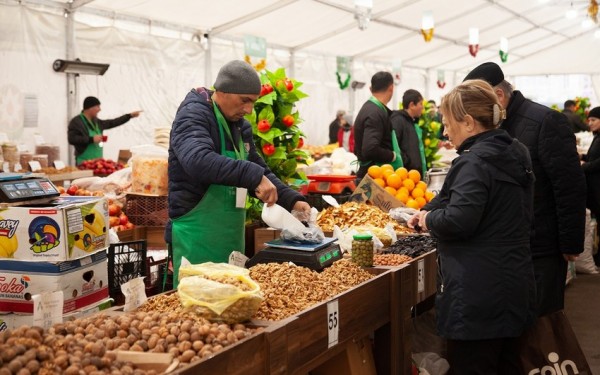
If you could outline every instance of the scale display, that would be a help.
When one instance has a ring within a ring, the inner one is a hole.
[[[0,202],[7,203],[20,202],[55,197],[60,195],[56,187],[46,178],[26,178],[2,180],[2,177],[0,173]]]

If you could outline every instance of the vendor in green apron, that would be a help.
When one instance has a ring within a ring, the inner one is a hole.
[[[402,100],[403,109],[398,111],[393,111],[390,120],[395,131],[400,148],[404,167],[409,170],[413,169],[419,171],[422,177],[426,176],[427,168],[422,132],[422,128],[418,124],[423,111],[423,97],[417,90],[409,89],[404,92]]]
[[[106,138],[103,138],[103,131],[126,123],[132,118],[139,117],[140,111],[136,111],[111,120],[101,120],[96,117],[101,110],[100,101],[95,97],[90,96],[85,98],[83,105],[83,110],[71,120],[68,126],[68,143],[74,146],[76,163],[78,165],[84,161],[103,157],[103,144]]]
[[[179,107],[171,129],[168,167],[169,183],[168,207],[170,220],[164,238],[171,246],[174,270],[174,284],[176,288],[179,268],[183,257],[193,264],[208,262],[227,262],[231,251],[244,252],[245,204],[247,195],[255,197],[270,205],[276,203],[289,210],[310,211],[310,207],[302,195],[285,185],[270,171],[265,162],[257,152],[254,144],[251,125],[243,116],[252,113],[254,103],[259,97],[261,83],[255,70],[246,62],[235,60],[226,64],[220,69],[214,85],[214,91],[202,87],[190,91]]]
[[[394,92],[394,79],[390,72],[378,72],[371,79],[371,84],[370,88],[372,96],[361,108],[354,122],[355,152],[360,166],[357,173],[357,179],[362,179],[367,173],[369,166],[374,165],[391,164],[395,169],[402,166],[402,160],[396,137],[391,125],[390,118],[391,110],[386,106],[390,101]]]

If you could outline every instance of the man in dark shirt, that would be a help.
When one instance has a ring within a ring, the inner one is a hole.
[[[589,126],[583,122],[583,120],[575,113],[576,109],[576,105],[575,101],[571,100],[567,100],[564,104],[562,113],[567,117],[570,123],[574,133],[585,131],[589,131]]]

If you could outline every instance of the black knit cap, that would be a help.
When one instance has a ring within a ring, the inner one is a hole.
[[[588,114],[588,118],[593,117],[600,119],[600,107],[596,107],[591,110],[590,110]]]
[[[217,76],[214,86],[216,90],[226,93],[241,94],[249,94],[256,95],[260,94],[261,88],[260,80],[257,73],[251,65],[241,60],[233,60],[222,66]]]
[[[500,67],[495,63],[491,62],[487,62],[478,66],[468,73],[463,82],[467,80],[480,79],[488,82],[491,86],[495,86],[499,84],[504,81],[504,75]]]
[[[91,96],[84,98],[83,107],[83,109],[86,110],[97,105],[99,105],[101,104],[99,100],[95,97]]]

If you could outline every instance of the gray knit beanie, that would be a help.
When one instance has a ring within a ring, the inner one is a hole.
[[[222,66],[217,76],[214,86],[214,88],[218,91],[226,93],[243,94],[249,94],[256,95],[260,94],[261,88],[260,80],[257,73],[251,65],[241,60],[233,60]]]

